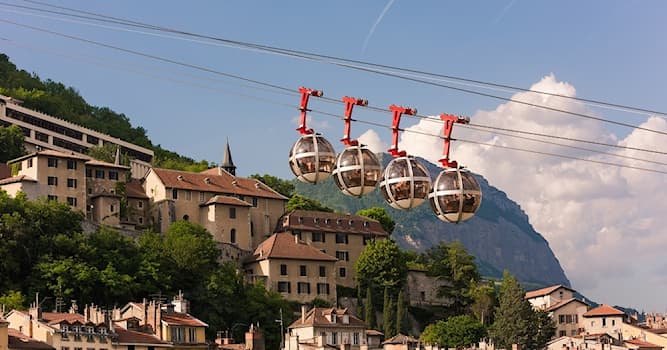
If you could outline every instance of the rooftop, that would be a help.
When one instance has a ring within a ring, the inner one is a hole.
[[[288,259],[303,260],[330,261],[334,262],[338,260],[334,257],[324,253],[318,249],[298,240],[298,238],[288,233],[275,233],[259,245],[254,251],[252,261],[256,261],[268,259]]]
[[[324,327],[361,327],[366,329],[367,325],[362,321],[356,317],[348,314],[347,309],[325,308],[312,308],[304,314],[303,321],[301,316],[288,327],[292,328],[313,326]],[[337,314],[336,322],[329,321],[329,320],[326,316],[333,313]],[[342,323],[342,316],[346,315],[350,318],[348,323]]]
[[[583,317],[587,317],[608,316],[621,316],[625,315],[625,313],[608,305],[604,304],[601,305],[583,314]]]
[[[281,224],[284,230],[316,231],[321,232],[333,232],[353,234],[368,234],[380,236],[388,236],[388,234],[382,227],[378,221],[358,215],[334,213],[317,211],[295,210],[285,215]]]
[[[551,286],[540,289],[527,292],[525,296],[525,299],[530,299],[543,296],[548,295],[561,288],[567,289],[568,290],[574,292],[574,290],[568,287],[561,285],[553,285],[555,286]]]

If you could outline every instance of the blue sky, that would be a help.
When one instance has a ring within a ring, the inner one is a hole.
[[[514,85],[528,88],[553,72],[555,79],[576,89],[577,96],[665,111],[667,107],[664,97],[666,72],[665,2],[577,1],[544,2],[524,1],[393,1],[378,23],[389,1],[290,2],[224,1],[175,2],[155,1],[93,1],[53,1],[49,3],[220,37]],[[144,126],[154,143],[194,158],[219,162],[228,137],[239,175],[266,173],[292,179],[287,163],[289,148],[298,138],[295,121],[299,97],[246,88],[243,83],[42,33],[0,22],[0,49],[21,68],[77,88],[90,103],[111,108],[128,116],[134,125]],[[404,105],[418,108],[420,114],[436,115],[444,112],[481,117],[490,124],[508,123],[479,112],[497,110],[501,101],[323,64],[226,47],[214,46],[28,15],[26,11],[0,5],[0,19],[7,19],[190,63],[290,88],[305,86],[324,90],[326,96],[338,99],[345,95],[367,98],[372,106]],[[513,188],[511,182],[484,165],[496,161],[489,158],[479,165],[485,176],[519,202],[551,244],[575,287],[597,301],[665,312],[666,304],[655,295],[617,291],[604,271],[581,259],[575,264],[563,262],[591,247],[585,254],[591,259],[599,246],[601,256],[612,247],[603,245],[613,221],[586,228],[572,222],[550,227],[557,218],[542,221],[540,215],[556,215],[546,204],[565,200],[542,188]],[[324,134],[340,151],[343,123],[329,116],[313,113],[311,127]],[[647,121],[647,116],[587,107],[586,112],[637,125]],[[630,135],[629,129],[604,125],[573,124],[598,130],[598,136],[622,140]],[[667,281],[657,278],[667,272],[667,266],[653,266],[658,270],[638,276],[635,283],[645,283],[656,288],[667,287]],[[354,117],[390,126],[391,115],[356,109]],[[355,123],[352,128],[353,137],[373,129],[385,145],[390,140],[386,129]],[[341,115],[344,107],[312,99],[311,108]],[[506,125],[525,130],[527,121],[539,120],[540,112],[522,111],[523,119]],[[565,235],[564,231],[597,235],[578,250],[572,247],[582,243]],[[644,236],[661,242],[659,223],[652,223]],[[627,206],[641,199],[632,186],[628,188]],[[496,156],[512,160],[513,152],[504,151]],[[585,182],[594,194],[599,181]],[[416,120],[404,119],[402,126],[416,125]],[[29,2],[7,0],[11,3],[32,6]],[[582,201],[589,209],[600,203]],[[562,116],[563,120],[577,122],[576,117]],[[640,213],[636,220],[651,219]],[[588,283],[593,274],[600,280]],[[650,179],[664,184],[662,177]],[[535,165],[543,160],[530,158]],[[632,267],[642,272],[641,264]]]

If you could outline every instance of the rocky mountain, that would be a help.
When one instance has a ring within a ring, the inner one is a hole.
[[[481,176],[475,175],[483,191],[482,205],[474,218],[459,224],[445,223],[436,217],[427,202],[409,211],[405,211],[394,209],[387,205],[378,190],[362,198],[349,197],[341,193],[331,179],[315,185],[296,182],[296,192],[319,201],[337,211],[353,213],[360,209],[376,206],[384,207],[397,223],[393,236],[397,243],[404,248],[422,251],[442,241],[460,241],[476,259],[482,275],[492,277],[500,277],[505,269],[509,271],[525,284],[525,288],[556,284],[571,285],[548,243],[531,225],[528,217],[516,202],[512,201],[504,192],[492,186]],[[420,158],[434,179],[442,169],[431,163]],[[381,156],[385,165],[392,159],[387,153]]]

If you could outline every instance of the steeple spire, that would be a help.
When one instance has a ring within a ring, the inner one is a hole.
[[[236,167],[233,163],[228,139],[227,137],[226,148],[224,154],[222,163],[220,167],[231,174],[235,176],[235,173]]]

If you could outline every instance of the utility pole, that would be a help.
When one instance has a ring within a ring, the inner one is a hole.
[[[283,317],[282,308],[280,308],[280,319],[276,319],[275,322],[280,324],[281,334],[281,344],[280,348],[283,349],[285,348],[285,336],[283,324]]]

